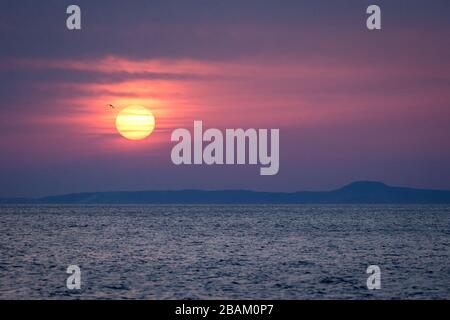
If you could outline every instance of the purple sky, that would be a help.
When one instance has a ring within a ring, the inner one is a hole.
[[[389,184],[417,187],[450,189],[450,18],[450,1],[376,1],[382,8],[382,31],[368,31],[365,26],[365,9],[372,1],[94,1],[41,1],[38,6],[32,1],[7,1],[0,2],[0,197],[31,196],[90,191],[197,188],[202,189],[246,189],[275,191],[328,190],[356,180],[378,180]],[[192,128],[194,120],[202,120],[205,127],[223,128],[280,128],[280,170],[277,176],[259,176],[259,166],[174,166],[170,158],[170,133],[177,128]],[[122,106],[141,104],[151,110],[156,118],[156,130],[148,139],[137,142],[127,141],[118,134],[114,125],[115,112],[104,107],[107,102]],[[82,8],[82,31],[68,31],[65,26],[66,6],[75,3]]]

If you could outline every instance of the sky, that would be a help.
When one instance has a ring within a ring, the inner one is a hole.
[[[450,190],[450,4],[449,0],[341,1],[218,0],[200,1],[101,1],[1,0],[0,6],[0,197],[37,196],[77,192],[124,190],[241,189],[276,191],[329,190],[357,180],[374,180],[393,185]],[[260,176],[258,166],[177,166],[172,163],[170,133],[178,127],[192,130],[194,120],[202,120],[205,128],[280,128],[280,170],[276,176]],[[137,104],[150,109],[156,118],[156,130],[144,141],[129,141],[119,135],[114,124],[118,111],[104,106],[110,103],[120,108]],[[382,12],[382,30],[370,31],[366,28],[366,8],[371,4],[380,5]],[[81,7],[82,30],[70,31],[66,28],[66,7],[75,3]]]

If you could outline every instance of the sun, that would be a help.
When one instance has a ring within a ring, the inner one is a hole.
[[[132,140],[140,140],[144,139],[150,135],[153,131],[155,127],[155,119],[151,111],[142,106],[134,105],[125,108],[120,111],[116,118],[116,127],[118,131],[121,135],[127,139]]]

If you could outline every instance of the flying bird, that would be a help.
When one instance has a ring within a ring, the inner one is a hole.
[[[115,107],[111,104],[107,104],[108,107],[115,109]]]

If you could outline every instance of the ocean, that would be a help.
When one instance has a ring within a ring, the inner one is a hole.
[[[446,205],[141,205],[2,205],[0,209],[0,299],[450,299],[450,206]],[[66,286],[68,265],[78,265],[81,270],[81,290],[69,290]],[[369,265],[378,265],[381,271],[381,289],[368,290],[366,283],[369,276],[366,272]]]

